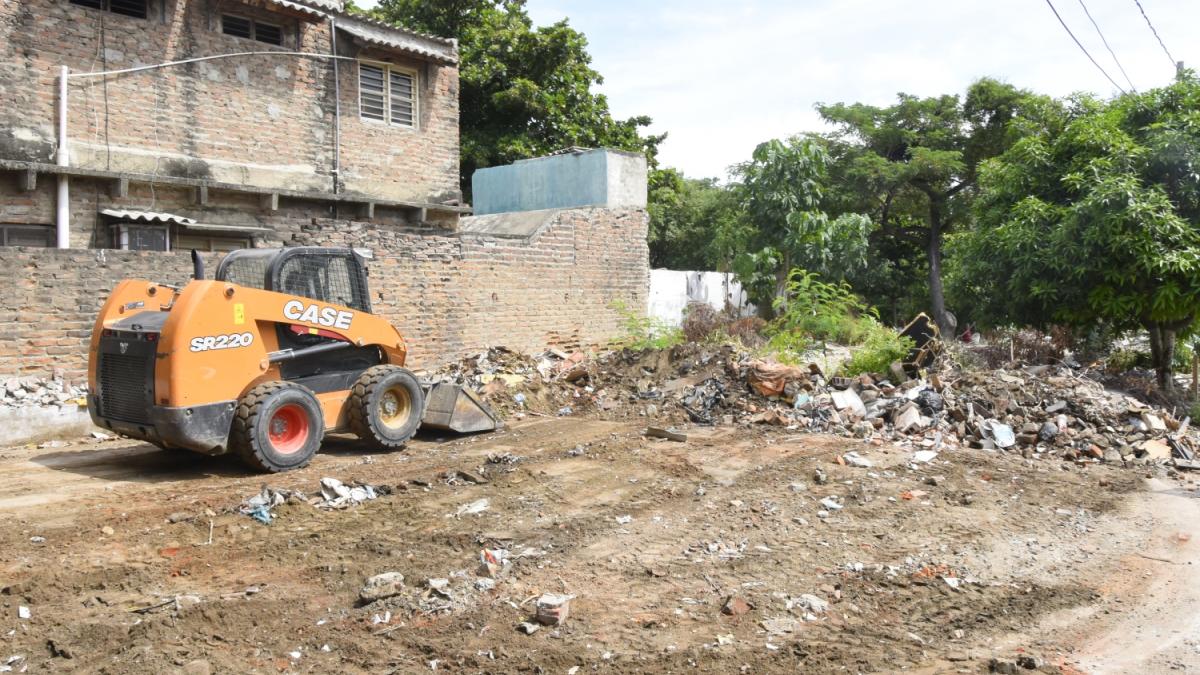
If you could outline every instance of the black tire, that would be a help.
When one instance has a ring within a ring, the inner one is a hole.
[[[301,468],[309,463],[320,447],[325,432],[322,409],[314,394],[303,386],[285,382],[268,382],[254,387],[240,400],[231,428],[231,446],[243,462],[257,470],[275,473]]]
[[[379,450],[389,450],[401,447],[417,432],[424,409],[424,395],[416,376],[406,369],[391,365],[381,365],[370,368],[363,373],[352,388],[349,404],[349,415],[351,430],[362,440]]]

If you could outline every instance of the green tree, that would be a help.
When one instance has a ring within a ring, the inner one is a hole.
[[[1172,389],[1171,366],[1177,338],[1195,333],[1200,310],[1200,82],[1190,73],[1172,85],[1106,102],[1082,96],[1032,109],[1020,122],[1030,134],[981,171],[982,195],[977,205],[978,227],[953,244],[964,263],[955,283],[987,319],[1040,325],[1057,322],[1087,327],[1103,322],[1118,330],[1146,328],[1161,390]]]
[[[563,20],[550,26],[534,27],[526,11],[524,0],[381,0],[370,13],[373,17],[412,29],[459,40],[460,57],[461,174],[464,191],[469,194],[471,176],[477,168],[508,164],[519,159],[542,155],[573,146],[614,148],[646,153],[652,165],[662,136],[643,136],[640,131],[652,121],[643,115],[619,121],[611,115],[606,97],[593,90],[604,81],[592,67],[586,37]]]
[[[802,268],[837,281],[843,280],[848,270],[864,260],[870,220],[858,214],[848,213],[832,218],[821,209],[828,156],[821,143],[809,138],[795,137],[785,141],[772,139],[757,146],[750,161],[735,168],[739,181],[735,188],[741,207],[742,217],[738,225],[720,236],[727,255],[734,250],[741,251],[733,260],[733,265],[752,300],[761,307],[772,307],[773,299],[785,297],[789,272],[795,268]]]
[[[648,198],[650,263],[652,267],[682,270],[702,270],[727,269],[728,265],[721,252],[719,232],[731,229],[739,215],[738,206],[731,190],[721,185],[714,179],[695,179],[686,177],[676,169],[666,168],[650,171]]]
[[[896,256],[909,256],[920,247],[925,258],[920,264],[892,257],[893,268],[923,269],[927,274],[931,314],[944,332],[951,329],[944,298],[942,262],[943,237],[969,219],[969,206],[980,162],[1004,151],[1019,137],[1009,123],[1031,96],[1026,92],[988,78],[971,85],[964,99],[956,95],[921,98],[900,93],[896,105],[881,107],[859,104],[817,105],[822,118],[835,126],[835,132],[825,137],[838,166],[838,172],[857,193],[858,206],[878,224],[879,230],[874,242],[878,250],[888,250]]]

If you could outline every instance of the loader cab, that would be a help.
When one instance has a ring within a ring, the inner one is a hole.
[[[344,306],[367,313],[371,312],[370,297],[364,256],[350,248],[293,247],[276,249],[244,249],[231,252],[218,264],[215,279],[242,286],[277,292]]]
[[[369,314],[371,308],[364,255],[348,248],[304,247],[273,249],[244,249],[231,252],[218,264],[215,280],[342,306]],[[283,379],[303,384],[316,392],[348,389],[360,372],[384,362],[377,347],[365,346],[341,350],[333,353],[299,357],[279,364]],[[332,339],[280,321],[274,331],[279,349],[301,350],[328,342]]]

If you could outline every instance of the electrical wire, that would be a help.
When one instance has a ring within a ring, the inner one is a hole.
[[[1134,0],[1134,1],[1154,36],[1169,59],[1173,68],[1177,66],[1178,63],[1169,51],[1146,13],[1140,1],[1141,0]]]
[[[68,73],[68,79],[113,76],[183,65],[220,59],[250,56],[292,56],[306,58],[357,61],[357,57],[342,56],[318,53],[268,51],[252,51],[221,54],[199,57],[108,71]]]
[[[1115,63],[1129,85],[1130,89],[1136,93],[1136,86],[1134,85],[1124,69],[1112,48],[1111,48],[1099,26],[1092,16],[1084,0],[1078,0],[1087,17],[1092,24],[1104,45],[1112,57]]]
[[[1050,0],[1045,0],[1060,23],[1075,43],[1083,52],[1095,67],[1123,94],[1127,93],[1100,65],[1091,55],[1073,33],[1068,26]]]

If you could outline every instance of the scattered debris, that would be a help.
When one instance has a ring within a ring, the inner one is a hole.
[[[826,509],[832,511],[841,510],[843,506],[837,499],[835,496],[828,496],[820,500],[820,504]]]
[[[326,477],[320,480],[321,487],[320,492],[323,500],[314,504],[320,508],[335,509],[358,504],[377,498],[378,494],[374,486],[360,483],[349,485],[344,484],[338,479]]]
[[[479,514],[489,509],[491,501],[487,498],[482,498],[459,507],[455,515],[456,517],[460,517],[467,515]]]
[[[721,608],[721,612],[730,616],[739,616],[753,610],[753,605],[740,596],[729,596]]]

